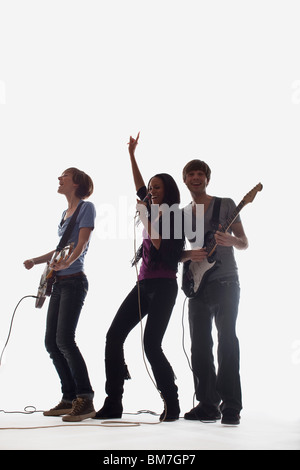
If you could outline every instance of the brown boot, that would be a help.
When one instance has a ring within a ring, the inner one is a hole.
[[[73,403],[73,407],[71,411],[67,415],[63,416],[62,420],[68,422],[76,422],[81,421],[88,418],[93,418],[96,414],[93,404],[93,400],[86,398],[78,397]]]
[[[58,405],[51,409],[47,411],[44,411],[43,414],[45,416],[59,416],[69,414],[72,409],[72,403],[64,400],[61,400],[61,401]]]

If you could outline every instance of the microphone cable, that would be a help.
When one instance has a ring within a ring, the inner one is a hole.
[[[119,422],[115,421],[106,421],[98,424],[84,423],[74,423],[51,425],[44,425],[21,427],[0,427],[0,431],[3,430],[29,430],[36,429],[51,428],[73,426],[105,427],[135,427],[140,425],[141,423],[126,421]],[[9,340],[11,336],[12,328],[16,312],[20,304],[24,299],[29,298],[33,298],[37,299],[39,297],[32,295],[26,295],[20,299],[15,308],[11,320],[8,335],[0,356],[0,367],[2,364],[2,360],[4,352],[8,344]],[[27,405],[23,411],[6,411],[0,408],[0,412],[7,414],[22,414],[27,415],[42,412],[45,410],[37,410],[33,405]],[[143,423],[146,424],[154,424],[152,423]],[[140,411],[143,412],[144,410]]]
[[[1,367],[2,359],[3,355],[9,341],[11,335],[12,327],[14,319],[17,309],[22,301],[27,298],[33,298],[37,299],[39,297],[31,295],[27,295],[23,297],[22,297],[16,306],[13,313],[10,324],[9,332],[7,338],[7,339],[1,353],[0,358],[0,365]]]
[[[143,360],[147,373],[155,388],[158,392],[163,401],[164,405],[164,410],[162,419],[157,422],[153,423],[145,423],[148,424],[159,424],[163,422],[166,418],[167,414],[167,405],[165,400],[161,392],[158,388],[156,383],[151,374],[149,370],[145,356],[144,343],[143,339],[144,334],[142,320],[141,298],[140,293],[140,287],[138,275],[138,271],[136,257],[137,253],[136,240],[136,224],[137,226],[136,220],[140,213],[136,212],[134,219],[135,223],[134,224],[134,257],[135,261],[134,266],[135,266],[137,282],[138,302],[139,314],[140,322],[140,328],[142,355]],[[152,411],[151,414],[155,414]],[[147,195],[145,199],[146,201]]]

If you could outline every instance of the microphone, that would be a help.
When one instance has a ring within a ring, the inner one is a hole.
[[[151,193],[148,193],[144,199],[142,201],[147,203],[147,207],[148,205],[148,204],[151,199]]]
[[[146,202],[147,210],[150,211],[150,207],[151,193],[149,193],[151,192],[147,193],[146,197],[142,199],[142,202]],[[138,216],[140,214],[138,210],[136,212],[136,216]]]

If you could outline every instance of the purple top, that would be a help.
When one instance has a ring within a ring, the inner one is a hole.
[[[138,278],[140,280],[146,279],[163,278],[176,279],[176,272],[170,268],[165,264],[161,263],[153,269],[150,265],[149,262],[150,248],[152,243],[150,238],[148,234],[144,228],[143,233],[143,251],[142,262]]]

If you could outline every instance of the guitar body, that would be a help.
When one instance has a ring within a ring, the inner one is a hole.
[[[51,260],[46,266],[41,277],[40,282],[38,289],[35,305],[36,308],[42,308],[47,296],[50,296],[52,292],[52,288],[55,281],[54,271],[50,268],[51,264],[55,261],[58,263],[70,256],[73,249],[73,244],[69,245],[60,251],[56,251],[53,255]]]
[[[200,262],[189,261],[183,262],[182,285],[182,289],[187,297],[190,298],[196,297],[200,292],[210,272],[218,267],[218,263],[215,260],[215,254],[217,246],[214,237],[214,232],[210,231],[206,233],[204,240],[204,246],[207,250],[208,254],[207,258]],[[223,226],[219,228],[219,231],[226,233],[229,228],[232,224],[243,207],[247,204],[253,201],[258,191],[261,191],[263,187],[261,183],[259,183],[248,193],[247,193]]]
[[[52,271],[49,267],[49,264],[47,264],[41,277],[40,282],[38,289],[35,305],[36,308],[41,308],[46,300],[46,296],[50,296],[52,291],[52,286],[54,281],[54,277]]]
[[[213,253],[201,262],[189,261],[184,262],[183,266],[182,283],[182,289],[187,297],[192,298],[199,294],[201,288],[204,284],[205,280],[212,270],[216,269],[218,265],[215,259],[216,250]],[[214,236],[214,232],[210,231],[205,234],[204,241],[204,247],[207,247],[212,240]]]

